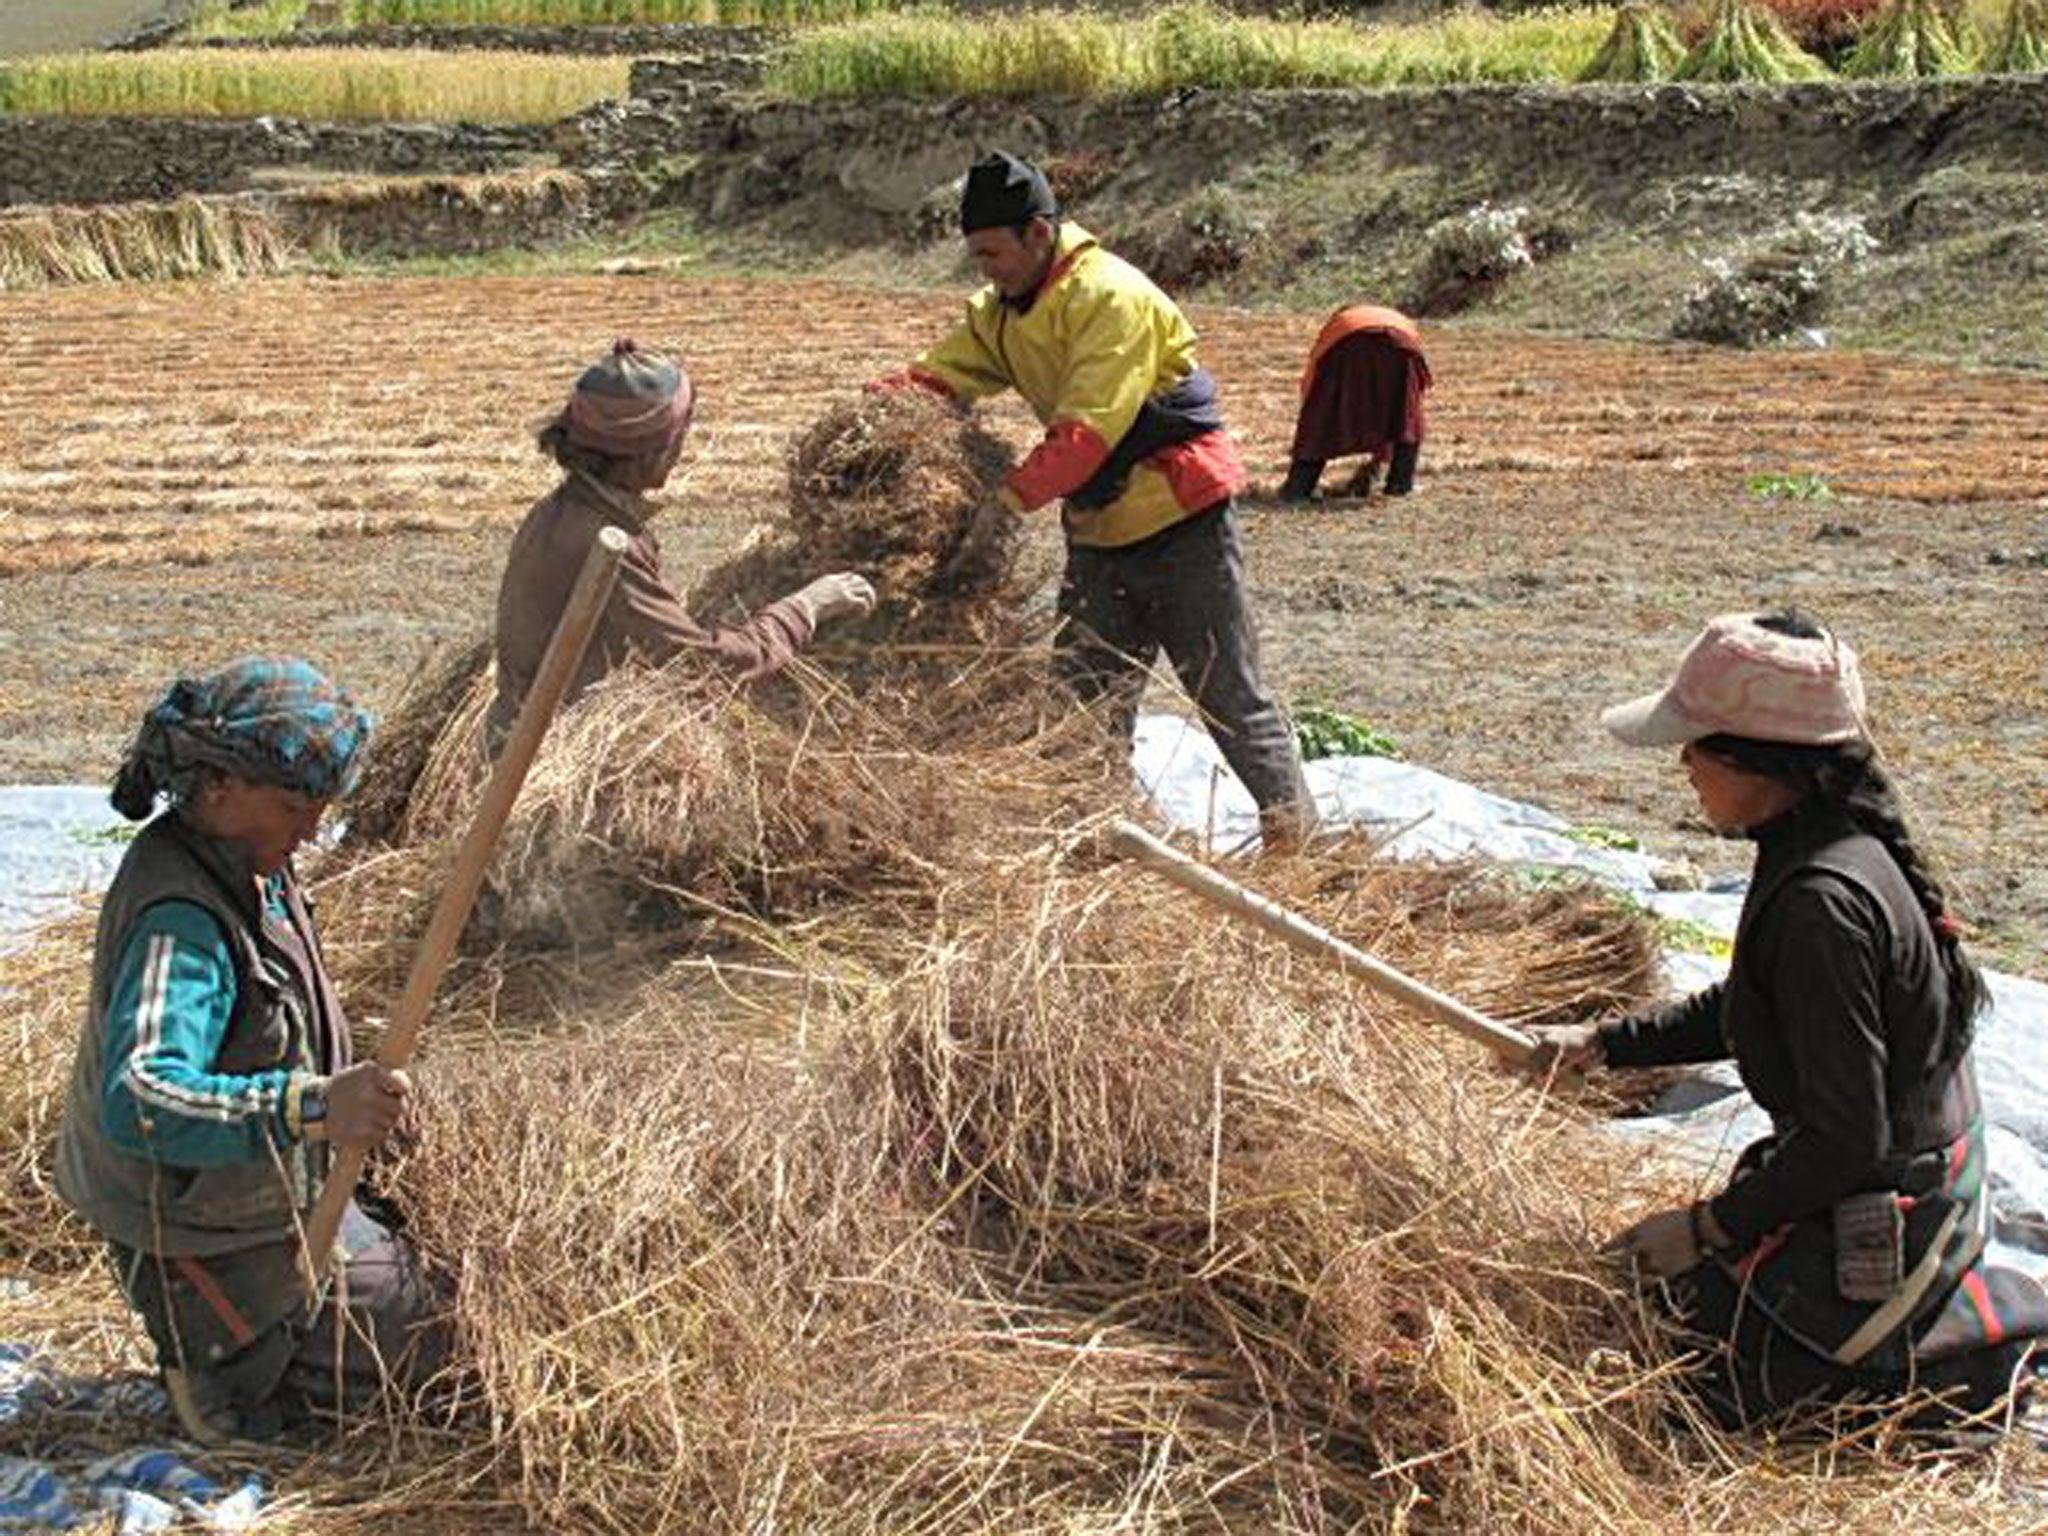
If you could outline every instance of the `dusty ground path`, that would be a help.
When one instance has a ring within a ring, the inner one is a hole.
[[[1250,507],[1247,541],[1271,670],[1290,699],[1313,694],[1369,717],[1421,762],[1732,871],[1745,856],[1689,829],[1689,795],[1673,762],[1608,745],[1593,724],[1598,705],[1655,685],[1704,615],[1729,607],[1797,600],[1831,621],[1863,650],[1885,743],[1997,960],[2048,975],[2048,689],[2048,380],[1852,355],[1763,356],[1440,330],[1430,344],[1438,381],[1420,497],[1307,513]],[[577,280],[355,281],[75,290],[0,298],[0,357],[10,409],[0,415],[0,781],[102,778],[146,695],[170,673],[257,647],[304,651],[387,706],[428,643],[481,629],[507,528],[550,479],[525,437],[580,364],[619,331],[681,349],[703,399],[691,473],[663,534],[684,579],[779,503],[786,440],[860,380],[901,363],[957,311],[957,296],[792,283]],[[1278,477],[1312,319],[1195,310],[1257,480]],[[1766,499],[1749,488],[1754,476],[1819,477],[1833,500]],[[1012,405],[998,415],[1023,441],[1030,424]]]
[[[170,10],[164,0],[0,0],[0,57],[94,48]]]

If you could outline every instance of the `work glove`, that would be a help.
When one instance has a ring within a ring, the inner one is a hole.
[[[795,601],[806,610],[815,628],[842,616],[864,616],[872,611],[876,603],[876,594],[869,580],[857,573],[841,571],[817,578],[794,594]]]
[[[1639,1273],[1668,1279],[1686,1273],[1716,1252],[1729,1248],[1728,1236],[1704,1201],[1690,1206],[1663,1210],[1644,1218],[1611,1239],[1603,1250],[1630,1265]]]
[[[1534,1076],[1582,1077],[1595,1067],[1605,1065],[1605,1050],[1599,1036],[1599,1026],[1595,1024],[1531,1026],[1526,1031],[1535,1041],[1536,1049],[1526,1068]]]
[[[972,587],[986,584],[996,576],[1002,551],[1015,526],[1018,510],[1013,495],[1006,488],[984,499],[975,510],[956,550],[939,573],[940,584],[950,587]]]

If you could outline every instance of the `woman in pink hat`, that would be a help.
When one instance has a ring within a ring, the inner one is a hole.
[[[569,700],[631,656],[655,665],[689,651],[745,680],[774,673],[809,643],[817,626],[838,617],[868,613],[876,600],[869,582],[854,572],[832,572],[732,625],[702,625],[693,618],[663,574],[658,543],[647,525],[655,509],[648,496],[666,483],[678,462],[695,405],[692,383],[677,363],[623,340],[581,374],[565,405],[538,433],[539,448],[562,467],[564,481],[530,510],[513,541],[499,591],[495,642],[498,689],[487,723],[488,739],[499,744],[509,734],[591,546],[604,525],[619,525],[631,539],[610,600],[569,691]]]
[[[1975,1018],[1989,996],[1868,734],[1856,657],[1847,645],[1798,614],[1731,614],[1714,619],[1688,650],[1667,689],[1606,711],[1602,723],[1629,745],[1677,746],[1707,819],[1724,835],[1750,838],[1758,849],[1726,979],[1679,1003],[1611,1023],[1539,1030],[1546,1068],[1644,1067],[1734,1058],[1745,1088],[1772,1117],[1774,1131],[1744,1151],[1726,1187],[1706,1199],[1651,1215],[1618,1236],[1614,1247],[1661,1280],[1704,1355],[1697,1383],[1722,1422],[1744,1424],[1801,1402],[1939,1391],[1950,1410],[1979,1411],[2027,1377],[2030,1342],[2048,1329],[2048,1297],[2031,1278],[1983,1263],[1989,1225],[1984,1129],[1970,1049]]]

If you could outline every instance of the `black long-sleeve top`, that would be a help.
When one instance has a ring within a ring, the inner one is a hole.
[[[1782,1223],[1822,1214],[1849,1193],[1897,1186],[1904,1161],[1959,1138],[1977,1109],[1967,1054],[1951,1050],[1946,978],[1929,922],[1886,848],[1832,810],[1796,808],[1753,832],[1759,852],[1726,979],[1674,1005],[1607,1026],[1600,1036],[1610,1065],[1664,1065],[1734,1058],[1746,1089],[1773,1118],[1775,1136],[1745,1157],[1734,1182],[1711,1202],[1712,1212],[1738,1245],[1746,1247]]]

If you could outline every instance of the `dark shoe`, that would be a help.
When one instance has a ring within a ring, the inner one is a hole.
[[[1390,465],[1383,492],[1391,497],[1411,494],[1415,488],[1415,474],[1419,457],[1419,444],[1401,443],[1394,446]]]
[[[209,1450],[241,1441],[275,1440],[285,1427],[283,1414],[275,1404],[267,1402],[252,1408],[236,1403],[230,1390],[210,1373],[167,1368],[160,1372],[166,1396],[184,1436]]]
[[[1370,498],[1377,468],[1376,461],[1367,456],[1362,462],[1346,484],[1345,491],[1346,496],[1360,498]]]
[[[1280,503],[1298,505],[1308,503],[1314,499],[1315,489],[1324,468],[1323,461],[1296,459],[1291,462],[1289,473],[1278,494]]]

